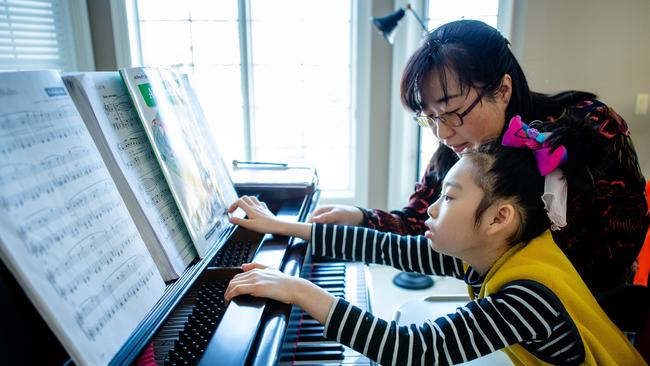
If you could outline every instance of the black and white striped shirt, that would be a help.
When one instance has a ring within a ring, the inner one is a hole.
[[[451,313],[418,325],[399,326],[393,321],[381,320],[338,297],[330,310],[325,326],[325,336],[348,346],[385,365],[444,365],[465,362],[518,343],[541,360],[554,364],[580,364],[585,358],[584,347],[577,329],[557,297],[547,288],[538,282],[523,280],[507,284],[500,291],[482,299],[477,299]],[[402,236],[359,227],[313,224],[312,229],[312,254],[393,266],[401,270],[461,278],[478,294],[484,279],[470,267],[466,273],[460,259],[438,253],[432,250],[425,236]]]

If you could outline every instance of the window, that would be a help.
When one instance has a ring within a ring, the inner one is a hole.
[[[190,74],[220,149],[226,160],[239,159],[267,161],[307,161],[317,167],[324,196],[352,196],[355,190],[352,172],[355,168],[353,101],[351,82],[354,76],[351,41],[353,33],[352,11],[354,2],[347,0],[296,0],[184,1],[138,0],[137,7],[140,45],[143,65],[170,65]]]
[[[89,70],[94,68],[90,43],[90,34],[85,1],[41,0],[0,0],[0,70],[56,69],[62,71],[70,71]]]
[[[460,19],[475,19],[480,20],[491,26],[502,30],[497,23],[499,12],[499,0],[458,0],[454,1],[436,0],[429,0],[427,18],[428,29],[432,30],[448,22]],[[419,133],[419,147],[418,154],[419,158],[418,171],[418,177],[422,176],[426,167],[438,144],[438,142],[429,129],[420,128]]]

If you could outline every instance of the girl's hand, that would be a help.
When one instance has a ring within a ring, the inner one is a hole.
[[[278,223],[283,221],[276,218],[264,202],[260,202],[255,196],[242,196],[229,207],[227,211],[228,213],[232,213],[238,208],[242,208],[248,217],[245,219],[230,217],[229,219],[231,223],[235,224],[254,231],[265,233],[271,233],[275,234],[279,232],[273,231],[278,227]]]
[[[299,278],[289,276],[275,269],[256,263],[248,263],[242,265],[242,269],[246,272],[235,275],[230,282],[223,297],[227,303],[233,298],[240,295],[251,295],[257,297],[261,297],[270,298],[288,304],[296,304],[295,295],[301,291],[303,280]]]
[[[264,297],[272,299],[288,304],[296,304],[318,321],[324,325],[330,309],[335,300],[334,296],[310,282],[300,278],[288,276],[277,270],[255,263],[242,264],[244,272],[234,276],[224,294],[224,298],[227,303],[235,297],[241,295],[251,295],[257,297]]]
[[[229,218],[230,222],[240,226],[257,232],[275,234],[298,237],[304,240],[309,240],[311,235],[311,225],[304,223],[296,223],[280,220],[270,211],[265,203],[259,201],[255,196],[242,196],[234,203],[229,208],[227,212],[232,213],[238,208],[243,209],[248,218],[244,219],[233,217]]]

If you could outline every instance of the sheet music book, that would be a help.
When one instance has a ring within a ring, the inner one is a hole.
[[[147,136],[197,251],[200,257],[204,257],[221,233],[230,226],[226,210],[237,198],[230,175],[221,155],[207,132],[207,123],[197,100],[186,80],[173,70],[160,68],[129,68],[119,70],[130,94],[132,102],[143,125]]]
[[[66,75],[63,79],[121,194],[131,215],[161,274],[166,281],[176,279],[197,255],[180,213],[151,148],[144,129],[131,103],[129,94],[118,72],[95,72]]]
[[[60,75],[56,71],[0,72],[0,256],[76,364],[105,364],[109,362],[164,292],[165,285],[94,142],[67,92]],[[38,353],[38,345],[34,345],[34,351]]]

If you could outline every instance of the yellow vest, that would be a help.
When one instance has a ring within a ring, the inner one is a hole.
[[[520,243],[514,246],[498,259],[486,276],[477,298],[483,298],[500,290],[505,285],[516,280],[532,280],[545,286],[556,295],[573,321],[580,334],[585,352],[584,365],[648,365],[621,331],[614,325],[601,308],[572,265],[553,240],[550,231],[546,232],[527,243]],[[516,365],[547,365],[549,364],[537,358],[518,343],[502,349]],[[470,286],[469,290],[471,299],[475,297]]]

